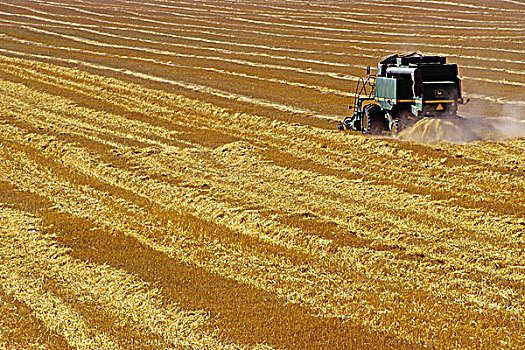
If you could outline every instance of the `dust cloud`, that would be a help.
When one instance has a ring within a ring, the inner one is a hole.
[[[440,142],[460,144],[486,140],[497,141],[501,141],[514,138],[525,138],[525,116],[519,116],[509,112],[507,115],[491,117],[487,116],[469,116],[442,118],[429,118],[421,120],[412,127],[401,131],[398,138],[401,140],[430,144],[440,143]]]

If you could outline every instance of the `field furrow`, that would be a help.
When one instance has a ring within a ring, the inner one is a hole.
[[[330,329],[364,339],[376,339],[384,347],[396,346],[401,341],[444,344],[451,338],[466,344],[496,344],[502,332],[493,322],[504,322],[509,335],[520,329],[524,262],[514,252],[524,248],[520,238],[524,208],[521,198],[513,195],[524,191],[523,168],[507,169],[524,155],[504,145],[479,145],[481,151],[457,158],[458,153],[470,151],[470,146],[449,146],[435,150],[345,135],[306,126],[289,125],[266,118],[228,112],[211,105],[200,105],[186,98],[72,70],[18,60],[4,59],[2,92],[5,109],[0,128],[4,139],[2,180],[16,191],[27,191],[49,205],[44,220],[66,220],[55,224],[62,234],[73,229],[67,222],[83,222],[73,237],[58,238],[62,244],[78,246],[76,239],[89,242],[97,251],[120,235],[141,245],[140,252],[159,255],[203,270],[195,275],[217,274],[246,287],[245,302],[260,303],[272,300],[301,306],[287,311],[297,316],[298,311],[317,314],[321,323],[337,319],[350,321],[348,328],[333,323]],[[219,327],[222,341],[252,344],[285,345],[292,329],[271,328],[261,317],[272,317],[269,309],[262,314],[244,313],[243,320],[234,319],[242,312],[235,307],[228,312],[213,305],[176,298],[171,292],[166,296],[188,311],[206,309]],[[140,331],[141,323],[123,308],[130,325],[118,330],[108,330],[100,341],[107,347],[128,346],[126,334]],[[97,286],[71,288],[64,276],[60,285],[52,288],[67,305]],[[497,164],[479,163],[475,155],[495,156],[507,147],[512,151]],[[465,336],[458,330],[471,327],[463,320],[474,320],[483,325],[483,333]],[[178,337],[156,332],[139,342],[145,345],[157,338],[177,345]],[[79,255],[102,262],[119,259],[90,252],[79,246]],[[241,334],[231,331],[248,320],[255,334]],[[105,320],[121,317],[112,304],[107,304]],[[352,155],[342,147],[349,143],[361,144],[359,154]],[[362,181],[362,177],[376,168],[384,171],[372,180]],[[170,286],[147,274],[139,272],[146,282]],[[90,328],[102,321],[90,317],[80,320]],[[464,170],[467,165],[477,170],[479,182]],[[409,165],[406,160],[420,157],[421,167]],[[407,167],[414,178],[399,181]],[[390,193],[396,188],[391,196],[377,197],[376,193]],[[199,139],[203,133],[217,141]],[[393,320],[404,328],[392,327]],[[379,316],[373,310],[387,310]],[[376,330],[382,334],[367,338]],[[90,226],[91,235],[82,234]],[[127,266],[127,272],[140,267]]]
[[[163,349],[421,349],[514,349],[525,348],[525,135],[521,128],[525,111],[523,46],[525,3],[515,0],[464,1],[362,0],[358,1],[166,0],[87,0],[4,0],[0,5],[0,247],[0,348]],[[422,144],[335,130],[336,121],[347,115],[355,84],[366,68],[387,55],[418,50],[446,57],[460,66],[465,96],[472,100],[459,111],[467,117],[478,116],[509,136],[495,141]]]

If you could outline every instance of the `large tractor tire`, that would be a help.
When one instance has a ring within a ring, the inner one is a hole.
[[[363,134],[378,135],[382,135],[384,131],[388,131],[385,118],[384,113],[378,105],[373,104],[369,104],[364,107],[362,121],[362,130]]]

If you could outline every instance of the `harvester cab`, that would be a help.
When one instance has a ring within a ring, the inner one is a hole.
[[[420,119],[427,118],[455,117],[457,112],[457,105],[463,103],[461,91],[461,82],[458,76],[458,68],[456,64],[447,64],[444,56],[425,56],[418,51],[408,55],[392,55],[381,61],[378,66],[377,74],[371,74],[368,66],[367,71],[367,78],[359,78],[354,97],[354,104],[350,107],[352,115],[343,119],[338,126],[340,130],[354,130],[361,131],[365,134],[379,135],[389,133],[395,138],[402,129],[412,126]]]

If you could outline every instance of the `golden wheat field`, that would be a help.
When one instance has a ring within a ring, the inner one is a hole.
[[[520,0],[446,1],[396,0],[321,1],[205,0],[1,0],[0,15],[0,349],[525,349],[525,2]],[[465,96],[472,100],[459,110],[482,135],[459,143],[443,142],[446,123],[420,124],[400,141],[335,130],[337,121],[347,115],[356,80],[386,55],[416,51],[442,55],[460,66]],[[499,136],[485,135],[491,127]]]

